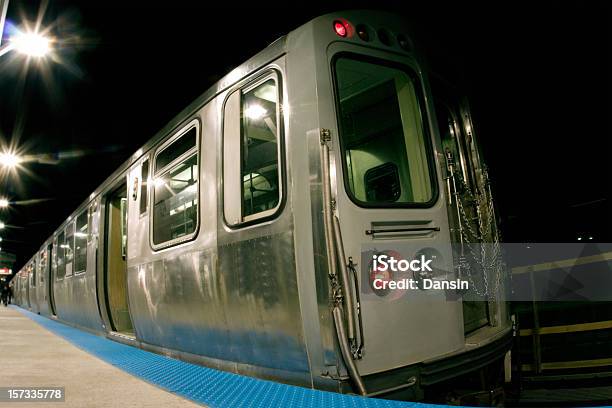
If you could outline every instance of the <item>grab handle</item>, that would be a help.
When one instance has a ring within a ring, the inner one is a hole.
[[[366,230],[365,233],[367,235],[371,235],[385,233],[391,233],[414,232],[439,232],[441,227],[418,227],[416,228],[408,228],[386,229],[376,229]]]

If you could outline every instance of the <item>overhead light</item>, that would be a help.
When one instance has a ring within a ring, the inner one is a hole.
[[[21,157],[20,157],[14,153],[8,152],[4,152],[6,153],[0,153],[0,165],[11,168],[15,167],[22,162],[22,161]]]
[[[9,40],[13,49],[20,53],[24,54],[31,57],[39,58],[43,57],[49,53],[51,49],[50,44],[50,39],[39,33],[33,32],[20,32]]]
[[[9,206],[9,201],[6,199],[0,199],[0,208],[5,208]]]
[[[0,222],[0,229],[4,229],[5,228],[5,224],[2,222]]]

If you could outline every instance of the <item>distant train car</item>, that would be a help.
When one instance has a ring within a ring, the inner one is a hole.
[[[510,343],[510,324],[502,297],[503,278],[491,283],[479,301],[457,299],[416,304],[403,299],[383,302],[377,294],[367,293],[369,265],[360,261],[363,252],[379,246],[409,243],[424,248],[455,242],[467,245],[483,241],[497,242],[496,221],[485,171],[479,155],[467,104],[440,80],[433,84],[421,65],[401,17],[381,12],[343,12],[318,17],[284,36],[234,70],[205,92],[124,163],[50,236],[17,276],[19,305],[88,330],[106,333],[109,338],[219,369],[320,389],[397,399],[457,400],[459,387],[472,395],[498,389]],[[461,259],[450,260],[456,271]]]

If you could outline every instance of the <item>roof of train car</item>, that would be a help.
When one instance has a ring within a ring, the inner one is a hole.
[[[257,70],[262,66],[278,58],[286,52],[286,40],[291,33],[331,16],[337,17],[341,15],[360,13],[366,13],[369,18],[382,16],[386,18],[397,18],[399,17],[386,11],[362,10],[347,10],[324,14],[314,18],[297,27],[288,33],[280,37],[265,48],[235,68],[211,86],[192,102],[175,116],[161,129],[99,185],[67,218],[54,229],[51,235],[41,242],[40,248],[49,243],[58,232],[97,197],[109,188],[120,177],[124,175],[131,165],[148,153],[158,144],[175,130],[196,111],[206,104],[216,96],[229,88],[237,82]],[[23,269],[34,260],[40,250],[37,250],[24,264]]]

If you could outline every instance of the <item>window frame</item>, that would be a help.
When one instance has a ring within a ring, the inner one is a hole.
[[[268,66],[260,73],[251,78],[245,78],[228,90],[222,105],[221,131],[222,135],[221,148],[221,178],[222,184],[221,195],[222,217],[225,225],[232,229],[239,229],[273,220],[281,214],[286,202],[286,185],[287,181],[286,170],[285,131],[285,119],[282,107],[284,100],[283,76],[281,70],[274,66]],[[277,152],[279,197],[277,205],[272,209],[245,216],[243,215],[242,184],[239,188],[240,192],[240,221],[232,222],[226,218],[225,191],[225,153],[226,135],[225,129],[227,117],[226,112],[228,102],[235,93],[239,91],[240,135],[239,146],[240,144],[239,167],[238,173],[242,176],[242,163],[244,144],[242,143],[243,129],[242,110],[243,94],[252,90],[270,79],[274,79],[277,90],[276,116],[277,120]]]
[[[342,182],[346,194],[353,203],[359,207],[371,209],[406,208],[430,208],[436,205],[439,199],[439,185],[435,151],[432,138],[433,134],[429,121],[429,110],[425,98],[423,87],[423,79],[419,77],[418,70],[406,63],[348,51],[340,51],[333,55],[330,61],[332,88],[334,103],[336,124],[338,131],[338,141],[342,174]],[[413,83],[419,112],[421,119],[428,170],[431,186],[431,199],[426,202],[387,202],[373,203],[359,200],[354,194],[349,184],[348,170],[346,160],[346,150],[342,138],[342,126],[340,118],[340,102],[336,64],[340,58],[345,58],[395,69],[404,72]]]
[[[200,166],[201,162],[200,142],[201,134],[201,124],[199,118],[194,118],[181,128],[175,132],[156,148],[152,159],[149,163],[149,179],[154,181],[156,177],[169,173],[176,165],[181,163],[195,154],[197,166],[197,199],[196,224],[193,232],[187,235],[176,238],[156,245],[153,238],[154,232],[154,215],[155,211],[151,210],[155,202],[155,188],[149,190],[147,199],[148,201],[147,212],[142,214],[149,214],[149,243],[154,252],[187,242],[195,240],[198,235],[200,226],[201,200],[200,194],[201,176]],[[157,156],[173,143],[189,132],[192,128],[196,129],[196,145],[164,166],[159,170],[156,164]]]

